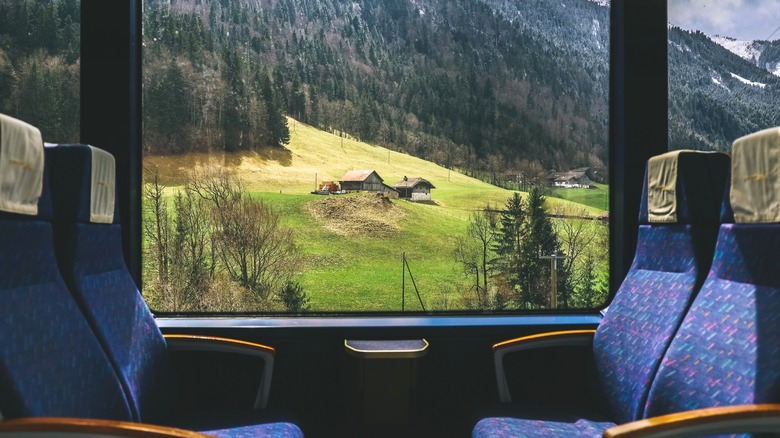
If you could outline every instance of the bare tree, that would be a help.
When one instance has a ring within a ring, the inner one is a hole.
[[[491,215],[489,205],[484,211],[471,214],[466,237],[457,238],[454,254],[456,260],[461,264],[465,275],[475,275],[475,289],[480,307],[485,307],[489,306],[488,293],[488,279],[493,273],[493,254],[492,250],[495,236],[496,218]]]
[[[554,211],[554,215],[558,217],[554,222],[558,238],[566,257],[563,261],[562,269],[571,280],[571,284],[565,285],[565,290],[562,296],[562,304],[568,307],[575,304],[568,299],[576,292],[587,295],[595,293],[593,284],[596,280],[601,260],[607,261],[608,257],[607,245],[604,244],[601,231],[605,228],[601,223],[590,218],[584,208],[565,208],[558,206]],[[588,297],[576,299],[579,305],[592,303],[593,297]]]
[[[279,215],[263,203],[244,195],[236,202],[229,204],[213,216],[218,220],[214,235],[220,260],[232,279],[251,292],[257,303],[268,300],[271,293],[280,291],[297,270],[297,259],[298,249],[293,240],[292,229],[281,227]]]
[[[280,299],[289,310],[305,310],[308,299],[303,291],[292,279],[299,270],[299,249],[295,243],[292,230],[281,225],[280,216],[273,209],[244,192],[242,182],[234,173],[222,168],[211,168],[193,173],[187,184],[187,190],[201,198],[209,207],[204,209],[210,212],[212,246],[221,266],[228,274],[230,278],[250,293],[250,305],[254,307],[268,307],[269,301]]]
[[[209,167],[204,170],[196,170],[191,173],[186,184],[186,190],[191,191],[210,203],[218,214],[226,207],[239,201],[242,197],[244,192],[241,180],[232,172],[227,169],[220,167]]]
[[[174,208],[176,213],[172,251],[170,256],[171,262],[171,276],[173,280],[173,292],[178,298],[179,310],[196,311],[206,310],[203,295],[208,291],[215,269],[215,259],[208,256],[211,248],[210,237],[210,223],[207,215],[202,214],[206,209],[206,202],[191,192],[186,190],[174,196]]]
[[[164,193],[165,187],[161,183],[159,173],[156,168],[149,180],[144,185],[144,200],[143,209],[148,217],[144,222],[144,234],[148,243],[145,248],[147,252],[155,262],[156,280],[158,287],[158,300],[165,301],[165,297],[170,295],[168,272],[169,267],[170,225],[170,220]]]

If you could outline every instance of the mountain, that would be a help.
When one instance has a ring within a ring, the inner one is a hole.
[[[713,41],[727,49],[740,57],[749,61],[758,67],[766,70],[780,77],[780,40],[772,41],[745,41],[727,37],[717,36],[710,37]]]
[[[147,153],[175,152],[193,148],[207,150],[224,148],[251,149],[255,144],[272,143],[278,136],[260,121],[279,111],[331,132],[345,132],[361,139],[434,161],[448,167],[491,170],[539,170],[604,164],[608,154],[609,8],[588,0],[529,0],[518,3],[510,0],[359,0],[347,2],[340,0],[150,0],[144,4],[144,72],[149,92],[145,97]],[[171,109],[165,96],[187,97]]]
[[[756,131],[780,125],[780,77],[773,74],[780,58],[780,42],[738,42],[732,39],[714,38],[698,31],[687,31],[670,25],[668,34],[669,84],[669,140],[671,149],[729,150],[733,141],[737,138]]]

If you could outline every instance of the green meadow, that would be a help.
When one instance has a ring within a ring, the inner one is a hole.
[[[469,289],[471,283],[453,257],[456,238],[465,235],[470,215],[487,206],[500,210],[512,192],[485,183],[418,158],[322,131],[289,119],[291,140],[287,148],[230,154],[198,154],[144,157],[145,172],[158,171],[170,197],[181,188],[188,172],[203,166],[225,166],[236,172],[247,191],[280,213],[284,225],[292,228],[304,261],[304,268],[299,279],[310,300],[310,312],[401,312],[403,289],[406,312],[422,310],[412,283],[413,278],[426,310],[467,310],[475,297]],[[337,181],[347,170],[374,169],[389,186],[402,180],[404,176],[425,178],[434,184],[431,203],[416,203],[400,200],[385,201],[371,194],[314,195],[310,193],[322,181]],[[589,216],[600,215],[605,204],[597,201],[609,191],[605,185],[597,189],[573,193],[566,200],[551,196],[547,198],[547,208],[552,211]],[[402,260],[404,253],[411,273],[404,271]]]

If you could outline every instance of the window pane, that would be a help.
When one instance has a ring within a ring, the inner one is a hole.
[[[686,0],[668,1],[669,31],[668,59],[669,63],[669,149],[729,150],[735,139],[752,132],[780,125],[780,49],[780,0],[764,0],[749,2]]]
[[[16,0],[12,1],[0,1],[0,112],[27,122],[39,128],[45,141],[55,143],[78,142],[80,125],[80,0]]]
[[[177,312],[333,312],[504,311],[599,307],[604,304],[608,283],[608,160],[609,3],[603,0],[510,1],[286,0],[273,1],[149,0],[144,3],[143,71],[144,77],[144,294],[155,310]]]

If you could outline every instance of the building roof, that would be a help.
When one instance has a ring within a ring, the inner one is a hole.
[[[559,181],[568,181],[572,179],[580,179],[586,176],[585,172],[579,171],[569,171],[565,172],[557,172],[550,174],[547,178],[548,180]]]
[[[394,188],[399,189],[409,188],[413,188],[420,184],[423,184],[428,186],[432,189],[436,187],[426,179],[420,177],[412,178],[406,178],[405,176],[403,180],[393,185]]]
[[[371,174],[375,174],[380,181],[384,180],[373,170],[352,170],[345,173],[339,180],[339,182],[347,181],[351,181],[360,182],[365,181]]]

